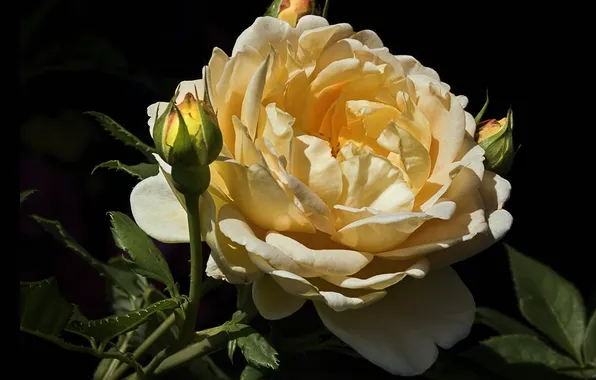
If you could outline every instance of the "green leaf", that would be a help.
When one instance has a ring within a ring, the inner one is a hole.
[[[555,351],[538,338],[525,335],[505,335],[486,340],[464,353],[463,356],[476,362],[498,374],[503,374],[508,379],[521,379],[526,375],[533,374],[529,378],[535,378],[539,374],[547,378],[559,378],[554,371],[567,368],[578,367],[576,363],[571,359]]]
[[[522,315],[534,326],[576,359],[580,364],[582,361],[581,348],[585,332],[585,309],[581,295],[574,286],[547,266],[506,246],[509,254],[510,263],[520,308]]]
[[[36,282],[21,282],[20,287],[20,325],[21,329],[33,331],[46,335],[55,336],[59,336],[67,324],[73,313],[74,305],[66,301],[60,294],[55,278],[51,278]]]
[[[90,254],[68,234],[59,221],[50,220],[34,215],[33,218],[43,227],[45,231],[49,233],[59,242],[63,244],[72,251],[77,254],[97,270],[100,274],[130,293],[135,291],[128,286],[122,270],[106,264],[96,259]]]
[[[485,112],[488,106],[489,102],[488,89],[486,91],[486,98],[485,102],[483,106],[475,118],[475,120],[476,124],[480,123]]]
[[[67,331],[91,338],[93,338],[100,342],[104,342],[134,329],[147,321],[147,319],[160,310],[165,310],[177,308],[182,300],[179,298],[170,298],[151,305],[145,308],[136,310],[124,315],[115,316],[111,316],[97,320],[92,320],[87,322],[71,321],[66,328]]]
[[[117,314],[125,314],[136,309],[140,308],[144,301],[144,296],[151,288],[145,277],[133,272],[130,264],[126,262],[122,256],[109,259],[108,264],[116,281],[112,284],[111,289],[112,309]]]
[[[98,165],[93,169],[92,174],[99,168],[104,168],[113,169],[125,172],[141,180],[150,177],[157,175],[159,170],[158,164],[154,164],[142,163],[135,165],[126,165],[117,160],[111,160],[106,162],[105,162]]]
[[[511,334],[518,334],[534,336],[538,337],[539,335],[537,332],[518,321],[493,309],[482,307],[478,307],[476,313],[476,318],[475,323],[484,324],[502,335]]]
[[[20,193],[20,202],[21,204],[31,195],[36,192],[38,191],[36,190],[25,190]]]
[[[272,17],[277,18],[278,15],[280,11],[280,7],[282,0],[273,0],[271,4],[269,6],[264,14],[264,16],[268,16]]]
[[[279,361],[277,357],[278,353],[261,334],[251,327],[247,325],[237,324],[230,331],[242,331],[242,336],[236,337],[238,347],[239,347],[247,362],[258,367],[264,367],[274,369],[278,369]]]
[[[119,248],[127,252],[135,263],[134,271],[139,274],[159,281],[166,285],[170,293],[174,297],[178,295],[178,291],[168,265],[161,253],[150,238],[125,214],[118,212],[109,212],[112,226],[111,228],[114,240]]]
[[[253,366],[249,365],[247,365],[242,372],[240,376],[240,380],[259,380],[265,378],[265,375],[258,369]]]
[[[144,143],[138,138],[124,128],[115,121],[106,115],[98,112],[91,111],[84,113],[95,118],[105,130],[109,132],[112,136],[127,145],[135,148],[145,155],[152,163],[156,163],[156,161],[152,154],[157,152],[154,148]]]
[[[587,328],[584,340],[583,347],[584,362],[586,362],[596,366],[596,311],[594,311],[591,318]]]
[[[237,340],[235,339],[233,339],[229,341],[227,347],[227,351],[228,357],[231,363],[233,363],[233,357],[237,347]]]

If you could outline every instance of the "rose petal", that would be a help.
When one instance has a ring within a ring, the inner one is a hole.
[[[354,34],[349,38],[353,39],[358,40],[371,49],[384,47],[383,42],[375,32],[371,30],[363,30]]]
[[[450,186],[443,196],[444,200],[450,200],[456,203],[457,207],[453,216],[448,220],[433,219],[426,222],[396,249],[375,254],[380,257],[397,258],[411,258],[450,247],[471,239],[478,234],[486,231],[488,227],[485,217],[484,205],[479,192],[480,180],[472,169],[462,168],[454,178]]]
[[[327,281],[342,288],[355,289],[367,289],[382,290],[399,282],[408,276],[416,278],[422,278],[428,273],[429,267],[429,261],[425,258],[410,260],[389,260],[375,257],[368,265],[358,272],[350,276],[321,276]]]
[[[403,213],[381,213],[375,210],[371,216],[366,216],[354,221],[338,230],[338,232],[332,235],[331,239],[357,250],[374,253],[381,252],[396,248],[401,244],[415,231],[427,221],[434,218],[449,219],[455,211],[455,202],[441,202],[432,207],[425,213],[401,212]],[[342,209],[335,209],[344,215],[349,212],[347,208]]]
[[[200,209],[201,229],[202,236],[211,249],[210,259],[213,262],[207,266],[206,271],[207,275],[219,279],[220,277],[229,282],[235,284],[243,284],[251,282],[263,274],[251,261],[246,250],[241,246],[236,244],[224,235],[219,228],[217,223],[218,219],[218,211],[228,201],[218,196],[217,192],[205,192],[201,197]]]
[[[374,258],[371,254],[349,250],[341,249],[322,249],[316,250],[308,248],[299,242],[291,238],[276,232],[270,231],[265,238],[266,242],[278,248],[291,257],[293,261],[303,266],[325,275],[350,275],[357,272],[367,265]]]
[[[247,127],[235,115],[232,118],[235,134],[235,147],[234,156],[235,160],[246,166],[249,166],[253,164],[260,164],[266,168],[266,164],[264,158],[259,149],[255,145],[250,135]]]
[[[414,199],[414,195],[404,179],[401,171],[385,158],[367,152],[348,159],[340,163],[345,183],[344,191],[338,203],[349,207],[359,208],[364,207],[369,207],[386,212],[411,211]]]
[[[428,120],[430,126],[433,139],[430,149],[431,160],[433,164],[431,176],[431,182],[435,176],[441,175],[443,171],[448,170],[449,165],[454,161],[461,147],[465,133],[465,112],[453,94],[446,92],[436,84],[431,82],[426,85],[416,89],[419,96],[418,107]]]
[[[261,258],[265,263],[265,267],[261,261],[252,261],[265,272],[270,271],[269,266],[273,269],[277,269],[286,270],[297,274],[304,273],[308,274],[309,270],[304,270],[285,253],[276,247],[269,244],[257,237],[236,206],[232,204],[226,204],[221,207],[219,214],[219,227],[223,235],[230,239],[233,242],[244,247],[248,252]]]
[[[224,161],[216,161],[212,164],[224,181],[234,203],[246,217],[261,228],[279,231],[314,232],[315,228],[305,215],[296,206],[266,168],[259,164],[253,164],[249,168],[233,160],[226,160]]]
[[[485,171],[480,189],[484,204],[485,211],[489,214],[503,207],[504,203],[509,199],[511,191],[511,186],[510,182],[497,174],[489,171]]]
[[[475,306],[472,296],[454,271],[450,267],[439,271],[430,273],[423,280],[407,279],[388,289],[387,295],[377,302],[362,309],[335,312],[319,302],[315,302],[316,309],[324,324],[333,333],[368,360],[395,375],[408,376],[418,375],[426,371],[436,360],[438,353],[437,345],[443,348],[449,348],[469,334],[475,316]]]
[[[284,291],[278,283],[269,275],[265,275],[254,282],[252,288],[252,297],[256,307],[262,317],[269,320],[278,320],[289,316],[300,309],[307,299],[291,295]]]
[[[241,120],[248,129],[249,134],[252,140],[256,139],[260,108],[268,72],[270,68],[270,64],[272,56],[270,52],[257,68],[249,82],[243,99],[241,111]]]
[[[146,233],[153,238],[164,243],[185,243],[189,242],[188,222],[186,212],[178,200],[161,171],[155,176],[147,178],[138,183],[133,189],[130,196],[131,210],[134,218],[139,227]]]
[[[242,105],[248,85],[256,70],[261,64],[263,60],[263,56],[256,50],[250,46],[246,46],[229,60],[225,65],[220,80],[216,83],[211,83],[215,88],[215,93],[214,102],[217,106],[217,117],[219,126],[221,130],[224,144],[229,148],[234,147],[234,131],[232,123],[232,116],[241,116]]]
[[[331,149],[326,141],[314,136],[304,135],[293,138],[292,153],[292,158],[289,164],[289,172],[297,178],[315,193],[319,196],[321,200],[330,206],[336,203],[341,195],[343,187],[342,171],[338,162],[331,154]]]

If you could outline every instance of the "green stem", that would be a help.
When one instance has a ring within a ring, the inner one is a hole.
[[[110,358],[119,360],[135,368],[137,372],[137,379],[145,379],[143,371],[134,358],[128,356],[121,352],[106,352],[100,353],[92,348],[75,345],[64,341],[56,337],[48,335],[32,330],[21,327],[21,331],[47,340],[67,350],[89,354],[99,358]]]
[[[220,332],[210,336],[206,336],[199,341],[186,347],[173,355],[166,358],[157,368],[154,373],[157,375],[168,371],[174,368],[185,364],[198,357],[202,357],[209,354],[224,348],[229,339],[227,334],[223,332]]]
[[[102,380],[106,380],[110,378],[111,374],[118,368],[119,363],[120,362],[114,359],[113,359],[110,364],[106,372],[102,378]],[[118,349],[122,352],[126,352],[127,348],[128,348],[128,344],[131,338],[134,333],[134,331],[130,331],[130,332],[126,334],[124,339],[122,343]]]
[[[133,353],[132,356],[136,359],[143,355],[148,348],[162,335],[169,330],[176,320],[176,312],[173,312],[168,318],[149,335]],[[112,377],[113,379],[117,379],[121,377],[125,373],[129,366],[125,363],[119,366]]]
[[[181,334],[179,340],[181,347],[190,342],[194,336],[194,330],[200,302],[203,270],[202,245],[200,231],[199,200],[199,194],[194,193],[184,195],[186,206],[188,220],[190,240],[190,282],[189,303],[185,320],[181,330]]]
[[[330,0],[325,0],[324,9],[323,7],[322,13],[322,17],[327,18],[328,10],[328,8]]]

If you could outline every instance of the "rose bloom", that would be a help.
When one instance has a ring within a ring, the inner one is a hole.
[[[509,231],[513,217],[501,207],[510,195],[510,182],[483,168],[484,150],[474,142],[476,122],[464,109],[468,98],[454,95],[436,73],[410,56],[392,55],[372,30],[354,32],[349,24],[329,25],[324,18],[309,15],[300,19],[295,28],[283,21],[269,17],[259,18],[238,37],[230,57],[215,47],[203,79],[181,82],[177,102],[185,119],[193,118],[192,106],[207,86],[225,144],[220,156],[211,166],[211,185],[200,201],[201,234],[212,250],[206,271],[208,276],[234,283],[252,283],[252,297],[262,317],[272,320],[288,317],[301,308],[304,303],[311,300],[326,327],[365,358],[395,375],[418,375],[430,367],[438,355],[437,346],[449,348],[469,334],[476,310],[472,295],[450,265],[486,249]],[[153,238],[166,243],[189,242],[186,212],[170,182],[171,167],[160,158],[161,174],[141,181],[131,193],[131,208],[138,225]],[[156,103],[148,108],[150,127],[168,103]]]

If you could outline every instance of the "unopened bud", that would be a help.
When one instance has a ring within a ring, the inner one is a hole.
[[[477,142],[485,151],[485,164],[486,168],[504,177],[510,170],[512,166],[515,153],[513,143],[512,133],[513,123],[513,118],[511,108],[506,117],[499,120],[493,119],[484,121],[479,124],[477,129],[476,138]]]
[[[274,0],[268,9],[265,15],[278,18],[287,22],[292,26],[295,27],[298,21],[302,16],[313,13],[315,0]]]

